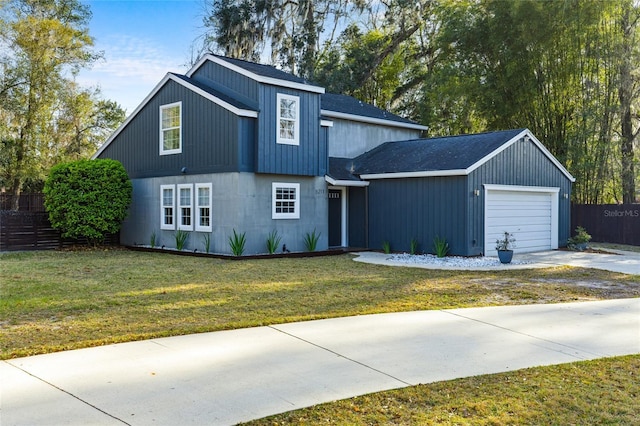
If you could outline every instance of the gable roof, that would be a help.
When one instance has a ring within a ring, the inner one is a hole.
[[[258,111],[257,107],[248,105],[238,100],[186,76],[172,73],[167,73],[164,78],[160,81],[141,103],[127,118],[120,126],[105,142],[91,158],[94,159],[100,155],[144,107],[169,81],[173,81],[190,90],[204,97],[214,103],[222,107],[239,116],[256,118],[258,115]]]
[[[211,54],[206,54],[186,73],[186,77],[191,77],[203,64],[209,61],[217,64],[234,71],[258,82],[317,93],[324,93],[325,89],[297,76],[278,69],[272,66],[255,63],[233,58]]]
[[[321,112],[322,116],[330,118],[340,118],[355,121],[367,122],[369,123],[393,125],[397,127],[403,127],[420,130],[427,130],[427,127],[364,102],[350,96],[330,93],[324,93],[321,97]]]
[[[467,175],[522,138],[527,138],[541,150],[572,183],[575,179],[527,128],[511,130],[489,132],[477,134],[420,139],[385,143],[355,158],[355,172],[363,179],[372,179],[418,177]]]

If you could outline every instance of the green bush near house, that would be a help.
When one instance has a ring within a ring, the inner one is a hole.
[[[118,232],[125,217],[132,198],[132,186],[126,171],[120,162],[108,159],[84,160],[62,163],[52,168],[44,186],[45,204],[52,226],[61,231],[63,237],[78,239],[84,237],[93,245],[100,243],[106,235]]]

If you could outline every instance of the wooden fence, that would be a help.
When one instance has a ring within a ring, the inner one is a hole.
[[[576,227],[580,226],[584,227],[591,236],[593,242],[602,242],[635,245],[640,246],[640,204],[600,205],[573,204],[571,210],[572,236]]]
[[[42,212],[24,212],[0,211],[0,251],[38,250],[59,249],[76,245],[85,245],[88,243],[86,239],[77,239],[63,238],[60,232],[52,228],[48,218],[48,213]],[[119,234],[109,235],[105,238],[104,244],[109,245],[119,245]]]
[[[19,197],[19,211],[40,212],[45,212],[44,201],[44,194],[40,193],[35,193],[33,194],[21,194]],[[9,194],[4,193],[0,193],[0,210],[10,210],[12,206],[13,196]]]
[[[87,239],[75,239],[63,238],[60,232],[52,228],[44,207],[44,198],[42,194],[24,194],[20,196],[20,211],[8,211],[12,198],[9,194],[0,194],[0,251],[36,250],[55,249],[87,244]],[[119,234],[106,236],[104,243],[108,245],[119,245]]]

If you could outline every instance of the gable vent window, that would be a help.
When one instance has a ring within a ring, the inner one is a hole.
[[[174,187],[173,185],[162,185],[161,188],[161,229],[168,230],[175,230],[175,224],[174,220],[175,216],[175,210]]]
[[[299,198],[300,185],[297,183],[273,183],[272,184],[272,219],[299,219],[300,215],[300,207]]]
[[[160,155],[164,155],[180,153],[182,152],[182,133],[181,129],[182,119],[181,109],[182,103],[180,102],[160,106]]]
[[[192,221],[193,213],[193,203],[192,184],[187,184],[185,185],[178,185],[178,211],[179,215],[178,222],[178,229],[190,231],[193,230],[193,225]]]
[[[277,142],[281,144],[299,145],[299,132],[300,122],[299,117],[300,103],[299,98],[300,97],[282,94],[278,94],[277,97],[278,115],[277,138]]]
[[[212,184],[196,184],[196,231],[205,232],[212,232],[211,217],[212,202],[211,198],[212,188]]]

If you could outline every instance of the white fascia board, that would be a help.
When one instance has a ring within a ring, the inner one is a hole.
[[[526,136],[530,139],[557,168],[572,182],[576,180],[567,170],[544,146],[532,133],[529,129],[524,129],[523,131],[492,152],[487,155],[475,163],[467,169],[467,175],[506,149],[521,139]]]
[[[334,186],[341,186],[360,187],[364,187],[369,186],[369,182],[363,181],[340,180],[338,180],[334,179],[327,175],[325,175],[325,181],[331,185]]]
[[[559,187],[549,187],[531,186],[511,185],[489,184],[483,184],[484,189],[487,191],[495,191],[530,192],[553,193],[559,193],[560,189]]]
[[[259,113],[256,111],[240,109],[191,84],[168,72],[164,77],[135,109],[98,150],[90,159],[96,159],[110,144],[133,119],[147,104],[168,81],[171,80],[183,86],[222,107],[239,116],[257,118]]]
[[[454,170],[424,171],[412,172],[381,173],[379,174],[363,174],[359,176],[363,179],[371,180],[380,179],[407,178],[439,177],[444,176],[459,176],[468,174],[466,170],[462,169],[456,169]]]
[[[429,127],[414,123],[408,123],[391,120],[380,119],[352,114],[343,113],[329,110],[322,109],[321,114],[327,117],[367,123],[383,125],[395,127],[419,130],[428,130]]]
[[[278,86],[315,93],[325,93],[325,88],[309,84],[293,82],[259,75],[251,72],[243,68],[233,64],[213,55],[207,54],[200,59],[186,74],[189,77],[207,61],[213,62],[258,82]]]
[[[556,166],[571,182],[575,182],[576,178],[572,176],[568,170],[552,155],[550,151],[548,151],[544,145],[527,129],[526,131],[528,136],[529,136],[531,141],[533,141],[536,145]]]
[[[322,120],[322,118],[320,123],[322,127],[333,127],[333,121],[327,120]]]

